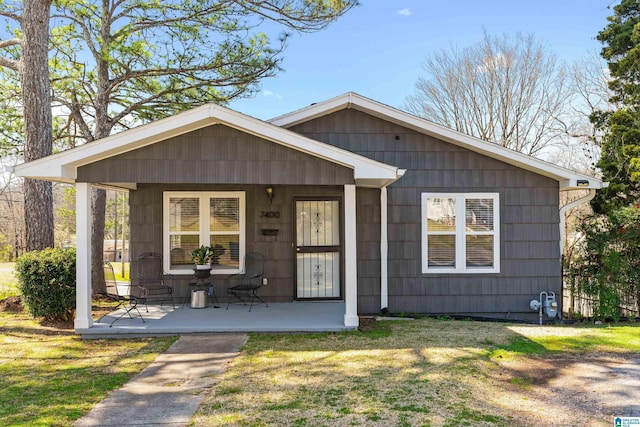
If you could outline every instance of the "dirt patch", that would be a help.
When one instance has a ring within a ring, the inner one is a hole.
[[[492,379],[494,383],[492,400],[501,407],[506,408],[516,420],[528,420],[524,425],[550,426],[567,425],[578,425],[588,427],[612,426],[615,417],[619,416],[636,417],[640,415],[640,356],[636,354],[591,354],[587,356],[575,355],[551,357],[529,357],[516,360],[497,360],[498,369],[492,371]]]
[[[0,311],[10,312],[17,313],[22,312],[24,309],[22,302],[21,296],[13,296],[0,300]]]

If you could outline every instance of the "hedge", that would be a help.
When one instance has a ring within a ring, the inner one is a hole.
[[[48,320],[72,320],[75,306],[76,282],[76,250],[72,248],[49,248],[39,251],[33,251],[20,256],[16,262],[16,269],[18,280],[18,287],[22,294],[23,301],[30,315],[37,318],[44,318]]]

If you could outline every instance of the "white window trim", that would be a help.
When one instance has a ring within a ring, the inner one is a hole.
[[[246,251],[245,239],[246,233],[246,216],[245,191],[228,191],[214,192],[172,191],[163,193],[163,257],[164,271],[169,274],[180,275],[192,275],[193,271],[181,269],[171,269],[170,258],[169,207],[170,198],[175,197],[192,197],[200,199],[199,208],[200,222],[199,241],[203,244],[209,245],[202,242],[209,242],[211,234],[208,221],[210,217],[210,205],[209,200],[212,198],[222,198],[237,197],[239,200],[240,227],[239,234],[239,268],[224,268],[212,270],[212,274],[233,274],[241,272],[243,267],[243,262]]]
[[[421,230],[422,252],[422,273],[425,274],[479,274],[500,273],[500,216],[499,193],[422,193],[421,202],[422,226]],[[455,267],[430,267],[428,263],[427,202],[428,198],[451,198],[456,199],[456,257]],[[466,245],[465,220],[465,200],[469,198],[480,199],[493,199],[494,205],[494,230],[493,234],[494,238],[493,251],[493,267],[466,267]]]

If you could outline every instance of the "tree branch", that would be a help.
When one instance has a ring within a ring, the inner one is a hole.
[[[20,62],[15,60],[0,56],[0,66],[5,67],[11,69],[15,71],[19,71],[20,69]]]

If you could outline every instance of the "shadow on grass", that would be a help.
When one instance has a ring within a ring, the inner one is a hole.
[[[0,425],[72,425],[74,421],[89,411],[93,405],[100,401],[113,389],[119,387],[140,371],[173,342],[176,338],[151,338],[116,340],[97,340],[85,341],[71,331],[42,326],[25,314],[0,313],[0,341],[3,347],[0,356]]]
[[[282,410],[292,425],[310,426],[321,425],[479,425],[502,426],[555,425],[566,415],[571,420],[599,420],[602,414],[613,410],[588,399],[563,407],[555,391],[549,389],[551,383],[561,383],[568,371],[558,368],[557,360],[566,356],[565,366],[569,371],[580,362],[581,354],[552,351],[544,344],[513,331],[508,324],[429,320],[376,322],[367,324],[363,331],[320,334],[253,335],[240,356],[199,411],[194,422],[209,425],[277,425]],[[541,418],[539,407],[556,408],[560,415],[551,419]],[[605,367],[596,381],[607,381],[616,369]],[[594,355],[591,361],[596,365],[606,365],[608,358],[603,355]],[[621,390],[617,396],[631,398],[636,390]],[[581,393],[568,385],[561,390],[566,395]],[[545,390],[540,393],[532,388],[538,386]],[[595,384],[588,377],[585,384]]]

